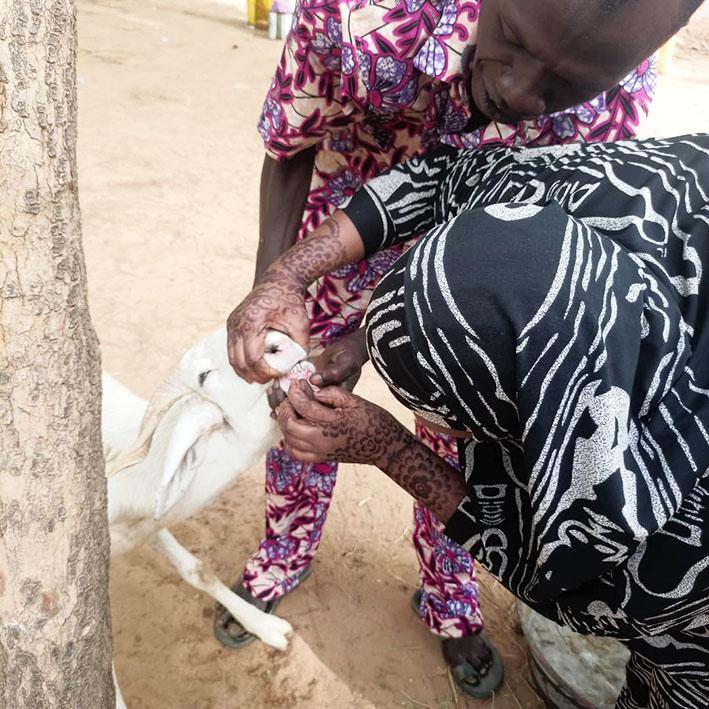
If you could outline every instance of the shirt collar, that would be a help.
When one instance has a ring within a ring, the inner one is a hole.
[[[470,58],[470,48],[476,44],[480,0],[423,0],[436,10],[438,17],[435,27],[418,49],[413,58],[414,67],[434,79],[453,84],[462,82],[464,71],[463,62]],[[408,7],[415,0],[402,0]]]

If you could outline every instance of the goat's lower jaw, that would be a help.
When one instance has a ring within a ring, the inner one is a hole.
[[[315,366],[309,361],[303,360],[297,364],[290,370],[288,374],[281,376],[278,381],[281,389],[287,394],[289,390],[290,385],[293,381],[302,380],[309,382],[311,376],[316,370]],[[314,389],[318,388],[311,384]]]

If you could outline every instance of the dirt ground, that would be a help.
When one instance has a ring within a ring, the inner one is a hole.
[[[79,0],[80,189],[93,318],[103,346],[104,367],[146,397],[190,343],[218,326],[249,288],[256,243],[257,191],[262,151],[254,124],[280,48],[247,28],[240,8],[201,0]],[[418,581],[411,541],[411,499],[376,470],[362,466],[343,466],[314,575],[278,609],[296,628],[290,650],[281,655],[257,643],[242,651],[224,650],[211,636],[213,601],[190,588],[154,553],[146,548],[114,561],[111,586],[117,675],[131,709],[201,709],[241,707],[473,707],[524,708],[542,706],[532,686],[512,598],[481,571],[482,602],[490,634],[505,660],[507,681],[493,701],[475,702],[454,694],[437,641],[412,614],[408,600]],[[262,466],[257,466],[205,513],[173,530],[187,547],[210,562],[223,580],[231,582],[260,538],[263,522]],[[709,20],[700,19],[683,35],[673,72],[662,80],[656,110],[644,133],[665,135],[709,128]],[[369,369],[362,380],[361,393],[390,406],[408,420]]]

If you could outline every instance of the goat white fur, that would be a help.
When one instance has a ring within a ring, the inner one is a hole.
[[[292,628],[286,620],[262,612],[236,595],[172,536],[166,527],[200,512],[235,481],[239,474],[254,464],[277,439],[277,426],[270,416],[265,385],[247,384],[234,373],[227,360],[226,331],[222,328],[200,341],[183,356],[178,367],[160,386],[147,404],[107,374],[103,374],[102,429],[108,488],[108,514],[111,542],[111,556],[122,554],[147,541],[167,557],[185,581],[220,602],[249,631],[271,646],[283,651]],[[282,333],[269,332],[266,341],[267,361],[277,371],[288,372],[306,353]],[[125,707],[116,683],[117,707]]]

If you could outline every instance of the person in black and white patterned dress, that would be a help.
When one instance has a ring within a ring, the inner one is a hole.
[[[303,317],[297,295],[320,273],[426,231],[379,284],[367,314],[368,347],[374,365],[397,397],[426,423],[457,434],[464,479],[423,447],[384,410],[349,393],[329,388],[312,395],[306,386],[295,386],[277,411],[290,452],[305,460],[334,459],[375,464],[447,522],[445,533],[468,550],[512,592],[541,613],[580,632],[617,637],[631,649],[626,685],[617,703],[622,708],[709,707],[709,283],[709,136],[697,135],[672,139],[535,149],[445,150],[407,163],[373,180],[331,221],[327,241],[315,235],[274,264],[271,282],[279,292],[254,291],[245,302],[241,329],[245,352],[255,352],[259,329],[268,326],[288,331]],[[237,371],[253,377],[254,360],[236,356]]]

